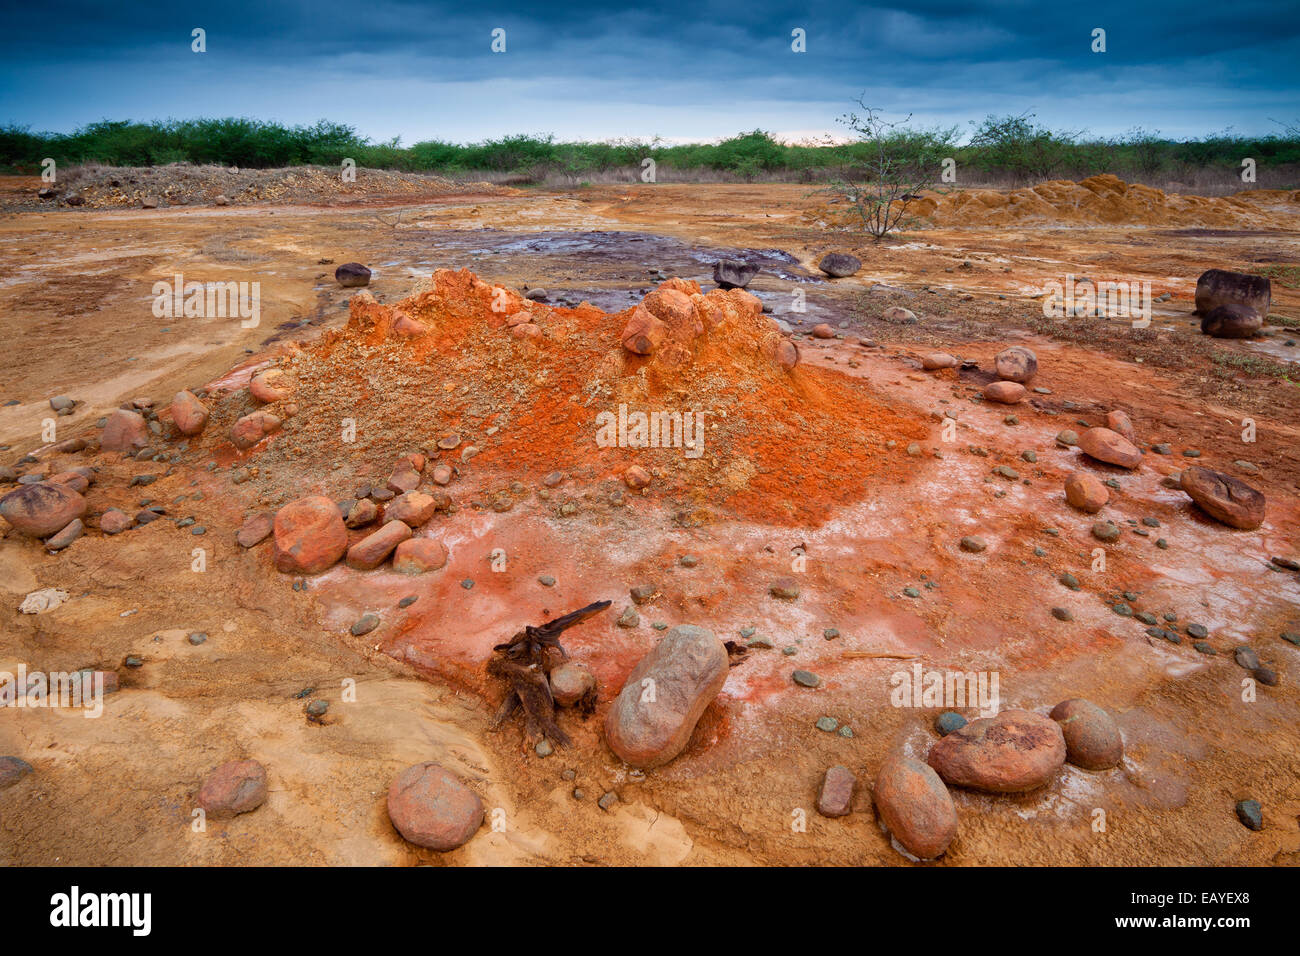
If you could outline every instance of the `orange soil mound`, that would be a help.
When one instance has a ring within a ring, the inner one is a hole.
[[[251,455],[284,483],[337,474],[336,498],[351,489],[337,463],[373,463],[377,474],[400,454],[419,448],[477,478],[484,493],[517,480],[534,483],[552,469],[593,479],[621,479],[628,466],[639,465],[655,477],[649,493],[670,496],[685,506],[678,517],[686,523],[708,520],[708,508],[723,506],[735,513],[779,523],[822,521],[838,508],[878,492],[889,475],[884,443],[919,440],[926,430],[913,416],[891,410],[867,387],[834,371],[797,366],[797,349],[762,312],[758,299],[740,290],[701,292],[697,283],[671,278],[634,307],[612,315],[593,307],[552,308],[481,280],[469,270],[441,270],[419,283],[411,296],[391,306],[380,305],[367,291],[353,297],[347,326],[283,357],[278,364],[293,394],[264,408],[285,419],[284,428]],[[635,412],[702,413],[702,448],[696,457],[677,447],[601,447],[597,435],[620,415]],[[214,420],[229,422],[255,405],[243,390]],[[439,453],[436,441],[453,433],[463,441],[457,449]],[[339,440],[345,419],[355,420],[355,444]],[[468,462],[461,457],[467,444],[480,450]],[[651,352],[637,355],[622,341]]]
[[[1226,197],[1204,197],[1166,193],[1158,189],[1139,184],[1130,184],[1109,173],[1074,182],[1066,180],[1048,181],[1032,187],[1007,191],[990,189],[961,189],[945,194],[927,192],[907,205],[907,214],[940,226],[975,226],[1006,225],[1039,221],[1084,224],[1118,224],[1258,228],[1275,226],[1287,229],[1300,205],[1300,191],[1248,190]]]

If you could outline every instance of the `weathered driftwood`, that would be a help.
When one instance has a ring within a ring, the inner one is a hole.
[[[549,674],[557,659],[566,661],[568,656],[559,640],[560,635],[567,629],[608,608],[611,601],[601,601],[537,626],[528,625],[508,641],[494,647],[495,655],[487,662],[488,673],[506,681],[508,685],[506,696],[493,719],[493,729],[498,728],[520,708],[524,711],[525,733],[531,741],[544,736],[561,745],[570,744],[570,738],[558,725],[555,718],[556,706],[550,691]],[[592,700],[581,702],[588,706],[579,709],[589,713],[595,704]]]

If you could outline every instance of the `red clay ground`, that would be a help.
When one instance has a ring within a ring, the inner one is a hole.
[[[590,384],[639,381],[616,345],[625,317],[558,305],[539,321],[548,338],[529,346],[483,323],[454,327],[433,354],[353,348],[321,331],[343,327],[347,299],[318,259],[373,263],[380,302],[403,299],[452,231],[491,246],[492,230],[639,231],[702,246],[785,250],[806,267],[822,251],[856,246],[818,222],[818,201],[797,187],[672,187],[450,200],[377,212],[296,208],[14,215],[0,223],[13,274],[0,293],[17,345],[0,364],[0,435],[14,458],[33,447],[53,394],[85,400],[59,437],[83,431],[123,400],[206,384],[222,394],[208,428],[153,485],[128,487],[132,475],[165,472],[167,465],[80,454],[101,469],[90,494],[94,511],[151,499],[207,528],[200,538],[164,519],[111,539],[93,530],[57,557],[11,532],[0,543],[0,584],[8,596],[0,670],[111,667],[123,680],[99,721],[56,712],[9,712],[0,723],[0,751],[26,758],[38,771],[0,796],[0,859],[13,863],[480,863],[902,863],[872,813],[868,783],[891,748],[925,753],[935,711],[890,706],[890,675],[912,667],[999,671],[1004,706],[1046,710],[1063,698],[1085,695],[1115,713],[1127,740],[1123,767],[1099,775],[1067,767],[1052,786],[1018,798],[955,791],[961,830],[942,864],[1295,864],[1300,845],[1295,675],[1300,651],[1277,636],[1300,628],[1300,581],[1266,562],[1296,553],[1300,468],[1286,330],[1260,344],[1206,343],[1190,324],[1190,296],[1200,270],[1296,262],[1296,225],[1217,236],[1172,235],[1149,227],[945,227],[855,249],[867,264],[855,279],[805,284],[809,314],[787,313],[793,284],[765,273],[753,285],[782,319],[846,323],[842,340],[800,338],[801,365],[780,379],[724,348],[703,379],[664,380],[648,393],[672,409],[698,403],[711,426],[700,462],[661,452],[645,465],[661,472],[646,494],[618,493],[629,450],[595,448],[590,421],[612,398]],[[343,499],[361,480],[387,476],[394,457],[454,431],[483,448],[448,487],[458,508],[426,528],[450,549],[447,568],[417,577],[336,567],[300,589],[272,569],[267,545],[245,552],[232,539],[244,516],[316,491]],[[633,663],[660,636],[653,624],[701,623],[728,640],[750,625],[775,645],[747,655],[677,761],[646,775],[627,772],[600,740],[600,715]],[[602,709],[589,721],[560,717],[575,743],[542,760],[526,746],[518,725],[487,731],[500,691],[482,669],[490,648],[522,626],[606,597],[615,607],[565,635],[565,646],[600,677]],[[400,768],[434,758],[465,776],[506,823],[448,855],[413,849],[390,829],[382,795]],[[563,253],[462,253],[434,265],[472,268],[494,284],[603,291],[648,288],[647,268],[675,265],[614,240],[614,262]],[[1171,294],[1149,336],[1102,320],[1047,326],[1029,292],[1063,273],[1150,278]],[[156,321],[148,312],[151,282],[179,271],[200,279],[260,279],[264,324],[248,331],[227,320]],[[297,413],[267,446],[235,458],[224,427],[251,404],[242,386],[256,367],[294,355],[289,340],[304,339]],[[1202,464],[1241,475],[1269,496],[1268,520],[1257,532],[1217,526],[1159,480],[1200,448]],[[1036,349],[1044,393],[1011,410],[972,401],[987,373],[921,373],[916,358],[938,346],[989,369],[995,352],[1014,341]],[[189,828],[195,789],[212,765],[248,755],[269,766],[272,794],[264,808],[199,834]],[[1132,474],[1086,463],[1053,436],[1125,408],[1144,442],[1173,444]],[[1091,572],[1092,520],[1065,505],[1060,482],[1078,466],[1120,483],[1104,514],[1125,529],[1102,574]],[[1216,657],[1150,638],[1106,598],[1134,591],[1133,608],[1207,626]],[[859,775],[853,815],[828,821],[812,810],[820,773],[837,762]],[[1244,703],[1231,649],[1247,641],[1276,666],[1282,682]],[[42,616],[16,613],[23,594],[51,585],[69,591],[70,602]],[[614,625],[632,585],[658,588],[635,630]],[[768,584],[791,571],[798,547],[807,554],[797,602],[769,597]],[[1263,803],[1266,829],[1254,834],[1235,821],[1233,803],[1248,796]],[[309,723],[295,694],[310,686],[332,706],[324,724]],[[1295,319],[1296,291],[1274,282],[1274,313]],[[355,639],[347,627],[365,610],[381,614],[380,629]],[[896,303],[917,312],[918,325],[891,325],[881,314]],[[355,446],[332,439],[343,416],[359,422]],[[823,677],[816,691],[790,683],[795,666]],[[824,714],[853,729],[851,738],[814,729]],[[1258,443],[1240,443],[1242,418],[1257,421]],[[990,545],[974,556],[957,547],[971,533]],[[207,572],[190,571],[195,546],[208,547]],[[943,413],[957,416],[956,441],[943,441]],[[1129,530],[1141,517],[1160,521],[1147,538]],[[1084,583],[1073,593],[1056,582],[1068,570]],[[608,812],[593,801],[610,789],[620,801]],[[1094,809],[1107,810],[1107,831],[1093,832]]]

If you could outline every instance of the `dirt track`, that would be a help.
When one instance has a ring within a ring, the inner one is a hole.
[[[307,475],[277,461],[269,476],[232,486],[226,460],[200,443],[174,473],[145,488],[127,486],[140,466],[99,455],[96,505],[162,501],[208,528],[201,540],[163,520],[112,539],[92,532],[58,557],[11,533],[0,544],[4,629],[0,670],[114,668],[124,684],[100,720],[40,711],[0,714],[0,752],[22,755],[38,772],[0,795],[0,861],[8,863],[903,863],[872,815],[868,782],[891,747],[924,753],[934,712],[889,706],[889,675],[913,665],[1000,670],[1005,705],[1042,709],[1084,695],[1116,713],[1128,745],[1123,768],[1095,775],[1067,766],[1055,784],[1022,798],[954,791],[962,827],[945,864],[1295,864],[1300,858],[1300,761],[1295,722],[1300,651],[1277,636],[1300,628],[1300,581],[1266,565],[1272,555],[1296,557],[1300,518],[1300,401],[1294,384],[1250,373],[1299,354],[1286,329],[1258,343],[1214,343],[1239,364],[1216,363],[1189,315],[1196,276],[1206,269],[1300,262],[1300,218],[1264,229],[1022,224],[934,228],[874,247],[826,229],[827,210],[801,186],[660,186],[544,194],[440,196],[435,203],[360,209],[288,207],[12,214],[0,222],[8,270],[0,297],[10,342],[0,366],[0,437],[9,462],[36,446],[50,396],[82,400],[59,434],[76,435],[123,401],[211,383],[346,321],[348,297],[323,259],[369,263],[375,297],[392,303],[435,268],[470,268],[492,282],[621,311],[652,287],[651,270],[704,280],[711,254],[736,249],[763,251],[767,268],[750,288],[796,328],[842,323],[845,339],[799,342],[809,383],[847,376],[908,422],[861,494],[811,452],[829,438],[793,432],[781,454],[789,483],[736,509],[657,492],[611,507],[605,470],[569,469],[580,516],[566,523],[535,493],[546,467],[525,471],[488,459],[457,494],[478,501],[517,480],[528,488],[509,513],[467,507],[439,528],[452,553],[446,569],[417,579],[337,567],[300,590],[271,568],[265,547],[245,552],[232,541],[245,511],[319,488],[333,497],[390,461],[313,460]],[[604,597],[616,607],[565,638],[569,652],[596,670],[605,702],[657,634],[651,622],[705,624],[727,640],[748,625],[775,642],[737,667],[682,758],[642,779],[623,770],[601,740],[598,720],[566,722],[575,744],[541,760],[525,747],[518,727],[486,731],[498,693],[481,671],[488,648],[522,625]],[[1144,440],[1174,445],[1132,477],[1097,468],[1123,485],[1107,517],[1161,522],[1152,538],[1125,533],[1104,576],[1088,574],[1091,520],[1068,509],[1058,489],[1080,454],[1054,445],[1056,432],[1124,407]],[[465,776],[507,823],[446,856],[413,849],[391,831],[382,796],[401,767],[436,758]],[[1121,322],[1090,324],[1090,335],[1043,336],[1036,291],[1065,274],[1144,280],[1173,297],[1157,306],[1155,335],[1137,337]],[[1225,472],[1245,458],[1263,471],[1247,479],[1269,495],[1269,520],[1258,532],[1233,532],[1209,521],[1160,481],[1191,447]],[[938,347],[988,367],[1010,341],[1036,349],[1046,394],[1013,411],[969,403],[978,373],[920,374],[917,357]],[[253,330],[227,319],[156,320],[149,311],[151,284],[179,272],[199,281],[261,281],[263,321]],[[207,769],[241,755],[263,760],[272,775],[267,806],[200,834],[189,830],[193,794]],[[1139,623],[1111,612],[1104,597],[1130,589],[1139,609],[1206,624],[1218,657],[1148,638]],[[839,762],[860,778],[853,816],[827,821],[812,810],[821,771]],[[1243,704],[1231,648],[1249,640],[1282,679]],[[801,543],[810,568],[796,607],[765,594]],[[650,580],[662,591],[633,633],[614,627],[630,586]],[[854,251],[865,263],[857,278],[825,282],[812,266],[828,250]],[[17,614],[21,596],[39,587],[64,587],[73,599],[48,615]],[[324,726],[308,722],[296,693],[311,686],[332,705]],[[1237,824],[1233,803],[1258,798],[1268,826],[1256,834]],[[1300,319],[1300,292],[1274,281],[1273,314]],[[347,627],[365,609],[384,616],[382,630],[354,639]],[[880,317],[891,304],[915,310],[919,325],[895,326]],[[497,546],[517,557],[506,574],[490,573],[486,556]],[[939,420],[947,409],[959,415],[959,441],[942,443]],[[795,665],[823,676],[816,692],[789,683]],[[823,714],[853,728],[851,739],[813,728]],[[987,539],[988,552],[965,555],[956,542],[971,533]],[[196,541],[212,549],[205,574],[189,570]],[[1029,484],[987,478],[993,465],[1014,466]],[[1064,570],[1086,579],[1078,594],[1055,583]],[[1238,440],[1244,417],[1257,421],[1257,444]],[[807,811],[808,832],[791,832],[793,810]],[[611,789],[621,801],[607,813],[594,800]],[[808,313],[789,312],[795,289],[804,292]],[[1108,812],[1106,833],[1091,829],[1096,807]],[[1051,618],[1053,604],[1072,608],[1070,625]],[[356,703],[341,700],[344,679],[356,680]],[[702,558],[696,569],[676,565],[687,551]]]

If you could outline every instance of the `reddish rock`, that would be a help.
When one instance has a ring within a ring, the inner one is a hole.
[[[84,532],[84,522],[79,518],[74,520],[54,535],[46,539],[45,546],[49,551],[60,551],[71,545]]]
[[[242,547],[247,548],[253,547],[265,540],[272,532],[274,523],[274,513],[264,512],[249,517],[245,521],[236,536],[237,543]]]
[[[1180,486],[1202,510],[1220,522],[1241,530],[1254,530],[1264,522],[1267,503],[1263,494],[1237,478],[1199,466],[1191,466],[1183,470],[1180,477]]]
[[[812,334],[815,338],[822,339],[831,339],[835,337],[835,332],[827,323],[821,323],[813,327]]]
[[[609,709],[605,723],[606,740],[611,750],[621,759],[634,767],[648,769],[668,763],[685,748],[699,718],[716,697],[726,680],[729,666],[726,648],[709,630],[689,625],[680,625],[671,629],[635,667]]]
[[[425,324],[413,318],[400,309],[393,309],[391,330],[394,335],[405,338],[413,338],[422,336],[428,333],[429,329]]]
[[[192,436],[201,433],[209,420],[209,410],[200,399],[188,390],[182,390],[174,395],[170,408],[173,424],[182,435]]]
[[[880,818],[895,839],[907,852],[920,859],[933,859],[943,854],[957,833],[958,820],[954,804],[944,783],[931,767],[918,761],[896,753],[886,758],[878,772],[873,791],[873,799]]]
[[[108,416],[100,441],[101,451],[133,451],[146,447],[149,443],[149,433],[146,421],[138,412],[119,408]]]
[[[1067,477],[1065,483],[1065,493],[1067,501],[1071,506],[1090,514],[1100,511],[1109,501],[1109,490],[1099,478],[1087,472],[1074,472]]]
[[[947,784],[991,792],[1010,793],[1029,791],[1048,784],[1064,763],[1066,752],[1064,737],[1058,724],[1049,718],[1027,711],[1011,709],[990,718],[980,718],[940,739],[931,749],[927,762]]]
[[[1120,763],[1124,750],[1122,738],[1114,719],[1104,710],[1086,699],[1075,698],[1060,702],[1049,714],[1060,725],[1064,738],[1069,762],[1084,769],[1097,771],[1111,769]]]
[[[444,545],[437,539],[423,537],[407,539],[398,545],[393,556],[392,569],[400,573],[411,574],[422,573],[441,569],[447,564],[448,552]]]
[[[1136,443],[1136,433],[1129,416],[1123,410],[1113,410],[1107,413],[1107,427],[1119,434],[1130,442]]]
[[[101,515],[99,525],[100,531],[111,536],[129,529],[134,523],[134,519],[119,509],[110,508]]]
[[[1136,469],[1142,461],[1142,454],[1134,444],[1120,434],[1108,428],[1094,427],[1086,430],[1078,439],[1078,446],[1086,455],[1103,462],[1130,469]]]
[[[1003,404],[1015,404],[1020,402],[1026,397],[1027,391],[1023,385],[1012,381],[998,381],[989,384],[983,391],[983,395],[986,399]]]
[[[442,486],[449,484],[453,476],[452,468],[446,464],[441,463],[434,467],[432,478],[435,483]]]
[[[65,471],[53,475],[46,480],[63,485],[82,495],[88,489],[90,482],[89,478],[80,471]]]
[[[347,532],[337,506],[331,499],[318,495],[300,499],[284,506],[276,513],[273,524],[273,551],[276,568],[285,573],[319,573],[333,566],[344,554],[347,548]]]
[[[956,367],[959,363],[958,359],[951,355],[946,353],[932,353],[923,357],[921,361],[923,370],[938,370]]]
[[[1035,353],[1030,349],[1020,346],[1014,346],[1000,352],[995,358],[995,371],[1000,379],[1025,384],[1034,378],[1037,373],[1038,365]]]
[[[692,337],[704,329],[697,319],[693,303],[688,295],[677,289],[661,287],[645,296],[642,303],[650,313],[667,325],[670,330]]]
[[[271,413],[258,410],[243,416],[237,420],[230,430],[229,435],[231,441],[238,449],[245,450],[252,447],[281,426],[281,420]]]
[[[549,675],[550,687],[553,699],[559,706],[572,706],[596,690],[596,678],[586,666],[575,662],[565,662],[553,668]]]
[[[480,798],[454,775],[434,762],[426,762],[407,768],[393,782],[388,793],[387,808],[391,822],[404,839],[416,845],[440,851],[449,851],[466,843],[478,830],[484,819],[484,809]]]
[[[29,536],[43,538],[57,533],[85,514],[88,502],[78,492],[60,483],[40,482],[22,485],[0,498],[0,513],[16,531]]]
[[[800,358],[800,353],[796,345],[789,339],[783,336],[775,336],[772,340],[770,349],[773,360],[784,370],[789,371],[798,365]]]
[[[516,339],[525,339],[532,340],[539,339],[542,335],[541,329],[535,324],[530,322],[517,325],[510,329],[511,336]]]
[[[628,468],[624,474],[624,480],[628,487],[634,490],[638,490],[644,488],[650,484],[651,480],[650,474],[644,469],[639,466],[633,465]]]
[[[412,528],[417,528],[430,520],[438,509],[438,504],[434,497],[420,492],[410,491],[395,498],[385,506],[385,515],[386,519],[402,521]]]
[[[817,798],[817,811],[824,816],[832,818],[846,816],[850,811],[851,803],[856,785],[856,778],[848,768],[841,766],[833,766],[828,768],[819,787]]]
[[[272,368],[263,371],[252,378],[249,387],[250,392],[254,398],[261,402],[268,403],[280,401],[289,397],[293,393],[292,382],[280,369]]]
[[[404,463],[417,472],[422,473],[428,461],[425,454],[418,452],[411,452],[399,458],[398,467]]]
[[[197,796],[197,802],[210,818],[231,817],[254,810],[266,800],[268,791],[266,768],[256,760],[230,761],[214,769],[203,782]]]
[[[662,344],[667,334],[667,326],[650,312],[644,305],[638,304],[619,338],[622,346],[629,351],[639,355],[650,355]]]
[[[413,491],[420,485],[420,474],[406,462],[402,462],[395,469],[387,483],[386,487],[399,496]]]
[[[371,570],[382,564],[400,543],[410,538],[412,532],[410,527],[401,520],[389,520],[383,527],[371,534],[348,549],[346,561],[350,567],[360,570]]]
[[[345,525],[349,528],[358,528],[374,522],[379,516],[379,507],[372,499],[364,498],[354,502],[345,518]]]

